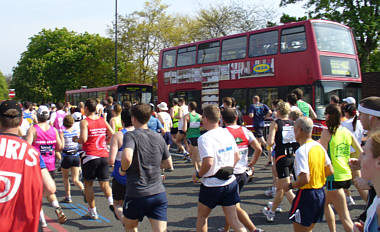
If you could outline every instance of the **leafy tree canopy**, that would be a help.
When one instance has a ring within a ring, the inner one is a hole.
[[[8,86],[6,81],[6,77],[3,75],[1,71],[0,72],[0,100],[3,100],[8,99]]]
[[[11,84],[12,88],[16,89],[18,98],[35,102],[58,101],[64,99],[65,90],[76,89],[83,85],[90,87],[96,87],[110,85],[113,81],[113,73],[112,69],[114,60],[114,50],[113,43],[110,39],[104,38],[98,35],[92,35],[87,33],[79,34],[63,28],[62,29],[48,30],[43,29],[41,32],[31,38],[26,50],[21,56],[21,58],[13,71],[13,78]]]

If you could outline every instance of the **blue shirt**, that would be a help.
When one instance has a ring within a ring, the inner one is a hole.
[[[159,132],[157,131],[163,129],[163,127],[160,121],[158,121],[160,120],[154,117],[152,115],[150,119],[148,122],[148,124],[147,124],[149,129],[155,132]]]
[[[268,106],[264,104],[260,103],[256,104],[252,104],[249,109],[248,113],[252,113],[254,114],[253,121],[253,126],[256,127],[264,127],[264,121],[265,117],[270,110]]]
[[[40,156],[40,168],[42,169],[46,168],[46,165],[41,155]]]

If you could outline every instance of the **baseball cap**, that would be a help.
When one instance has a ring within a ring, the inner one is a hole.
[[[7,101],[3,101],[0,105],[0,116],[9,117],[7,118],[12,118],[21,117],[22,115],[22,110],[20,104],[13,100],[5,100]],[[9,112],[9,110],[16,110],[18,113],[16,115]]]
[[[343,101],[343,102],[347,102],[349,104],[356,104],[356,100],[352,97],[346,97],[348,98],[344,98]]]
[[[51,108],[56,108],[56,105],[55,104],[51,104]]]
[[[76,122],[82,120],[82,114],[79,112],[74,112],[72,115],[73,118]]]
[[[168,110],[167,104],[165,102],[162,102],[156,106],[161,110]]]
[[[43,105],[42,105],[38,108],[37,113],[38,114],[40,115],[45,114],[49,114],[50,111],[49,110],[47,106]]]

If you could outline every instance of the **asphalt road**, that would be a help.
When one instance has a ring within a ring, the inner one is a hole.
[[[166,174],[165,184],[169,202],[168,211],[168,229],[170,232],[181,231],[195,231],[199,185],[192,183],[191,178],[194,169],[190,163],[177,156],[173,156],[175,171]],[[42,231],[124,231],[121,223],[115,219],[108,207],[108,203],[100,189],[97,183],[95,185],[95,191],[97,211],[100,216],[98,220],[93,220],[85,216],[87,209],[87,204],[85,204],[79,190],[72,184],[72,191],[73,203],[69,204],[60,203],[63,209],[69,220],[63,226],[55,222],[56,217],[54,212],[45,199],[43,208],[48,220],[48,227]],[[271,172],[269,168],[265,168],[266,159],[261,157],[256,167],[254,181],[245,186],[241,194],[241,202],[242,208],[246,210],[255,225],[267,231],[292,231],[292,226],[288,219],[288,212],[290,206],[285,197],[281,206],[284,211],[276,214],[275,222],[271,223],[266,222],[265,216],[261,212],[263,208],[271,199],[265,196],[264,192],[271,184]],[[224,217],[221,207],[217,207],[212,212],[209,218],[208,223],[209,231],[215,231],[224,225]],[[361,212],[364,207],[364,202],[359,199],[357,191],[352,187],[351,188],[356,204],[349,207],[352,218],[356,218]],[[61,176],[59,174],[56,181],[57,185],[57,196],[60,201],[64,196],[64,189]],[[148,219],[146,217],[139,225],[139,231],[152,231]],[[328,231],[328,227],[326,221],[315,225],[314,231]],[[343,231],[343,227],[339,221],[337,221],[337,231]]]

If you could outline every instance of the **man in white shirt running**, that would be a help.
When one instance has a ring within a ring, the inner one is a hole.
[[[198,232],[204,232],[208,230],[207,220],[210,213],[217,205],[221,205],[226,218],[235,232],[245,232],[246,230],[238,218],[236,210],[236,205],[240,200],[235,176],[233,174],[233,168],[240,159],[238,148],[232,135],[224,129],[219,127],[220,111],[216,105],[207,105],[203,110],[202,120],[204,128],[209,131],[198,138],[198,145],[201,161],[201,166],[198,172],[194,172],[193,177],[194,183],[201,177],[201,184],[198,203],[198,211],[196,227]]]

